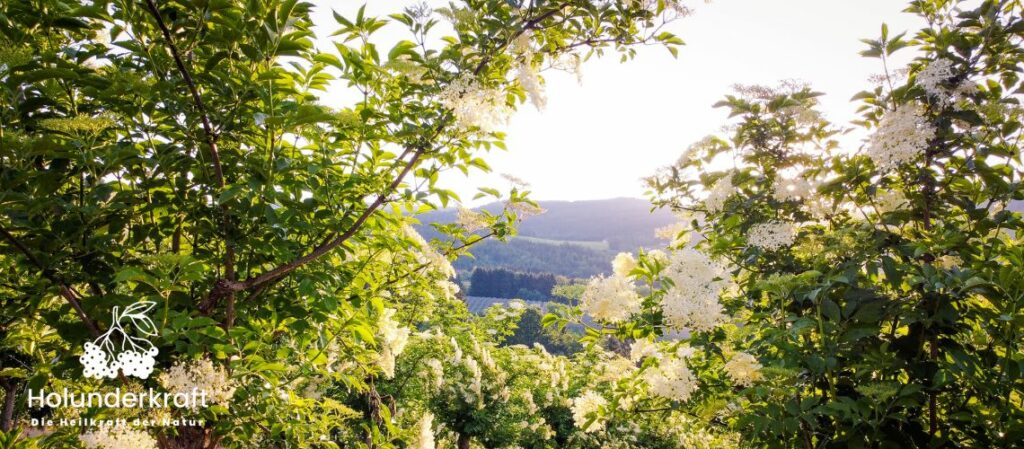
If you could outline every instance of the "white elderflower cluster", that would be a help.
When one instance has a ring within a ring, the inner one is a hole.
[[[612,261],[613,274],[618,277],[627,278],[630,276],[630,272],[637,267],[637,261],[631,253],[624,252],[620,252]]]
[[[780,202],[791,201],[798,201],[812,198],[815,194],[816,187],[814,183],[805,177],[797,175],[798,176],[788,177],[778,176],[775,180],[773,188],[773,197]]]
[[[690,240],[690,235],[687,231],[689,226],[685,220],[655,229],[655,237],[659,239],[670,241],[669,247],[678,247],[686,245]]]
[[[215,366],[209,359],[201,359],[196,361],[177,362],[168,370],[159,376],[158,381],[167,391],[173,394],[189,394],[195,391],[205,391],[207,399],[213,403],[222,404],[228,404],[233,396],[236,388],[224,368]],[[202,404],[192,400],[190,406],[194,408]]]
[[[414,449],[435,449],[436,445],[435,440],[435,436],[432,428],[433,424],[434,416],[431,412],[426,412],[417,423],[417,431],[412,445],[408,446]]]
[[[429,371],[433,381],[433,385],[438,388],[442,387],[445,383],[444,372],[443,366],[441,361],[437,359],[432,358],[425,361],[425,365],[429,368]]]
[[[694,353],[693,348],[681,345],[675,353],[664,353],[656,342],[646,339],[635,341],[631,347],[630,358],[634,363],[639,362],[646,358],[653,358],[657,360],[657,365],[647,368],[643,373],[642,378],[649,387],[651,393],[671,400],[686,401],[698,387],[696,378],[684,361]]]
[[[670,260],[668,255],[663,251],[658,249],[649,251],[646,255],[649,260],[656,261],[662,265],[667,265]]]
[[[522,88],[526,91],[529,100],[538,110],[542,110],[546,107],[547,99],[542,81],[536,70],[529,61],[524,61],[517,67],[517,80]]]
[[[648,339],[638,339],[630,346],[630,360],[637,363],[646,357],[654,356],[660,353],[660,350],[656,343]]]
[[[532,31],[528,30],[517,37],[512,44],[512,52],[517,55],[520,60],[517,69],[516,77],[519,84],[526,92],[530,102],[539,110],[543,110],[546,106],[547,99],[544,89],[543,83],[537,71],[533,65],[535,52],[532,46]]]
[[[956,74],[953,69],[953,62],[944,58],[933,61],[923,70],[917,74],[916,83],[922,87],[928,95],[940,105],[947,106],[955,103],[977,90],[977,85],[967,80],[954,84],[950,81]]]
[[[119,425],[117,426],[101,426],[83,433],[78,438],[82,445],[87,449],[153,449],[157,448],[157,441],[149,434],[142,430]]]
[[[668,399],[683,402],[687,401],[698,386],[696,378],[681,357],[658,354],[658,365],[648,368],[643,374],[643,379],[648,385],[652,394]]]
[[[707,212],[713,214],[722,211],[727,200],[731,196],[735,193],[735,188],[733,184],[734,173],[730,172],[725,176],[717,181],[711,188],[704,202]]]
[[[912,104],[905,104],[892,111],[888,111],[882,118],[876,131],[870,138],[867,149],[867,154],[880,170],[889,170],[903,164],[911,162],[921,155],[928,146],[931,139],[935,137],[936,130],[923,115],[923,111],[919,106]]]
[[[777,250],[783,247],[793,245],[796,235],[796,229],[793,223],[780,221],[768,221],[770,222],[756,224],[749,229],[747,237],[748,243],[752,246],[771,251]]]
[[[753,355],[742,352],[738,352],[723,366],[726,373],[737,385],[749,387],[761,377],[760,371],[762,366]]]
[[[662,300],[662,308],[667,321],[673,328],[700,331],[710,330],[725,321],[726,317],[718,300],[720,293],[728,287],[729,281],[725,279],[726,271],[724,267],[695,249],[687,248],[674,253],[662,274],[672,282],[672,286]]]
[[[471,233],[488,227],[489,225],[486,216],[483,214],[464,207],[458,207],[457,212],[456,223],[465,230]]]
[[[631,282],[620,276],[603,277],[599,276],[590,280],[581,298],[581,306],[583,310],[596,320],[611,322],[621,322],[641,310],[641,299],[635,291]]]
[[[466,403],[475,403],[482,408],[483,404],[483,386],[482,381],[483,373],[478,362],[472,356],[468,356],[465,358],[464,365],[469,372],[471,377],[471,381],[469,385],[469,394],[466,395]]]
[[[477,128],[485,132],[491,132],[507,122],[513,111],[506,102],[504,93],[500,89],[483,87],[472,73],[467,73],[461,75],[442,90],[439,97],[440,103],[445,107],[452,110],[455,115],[457,125],[464,130]]]
[[[581,396],[573,399],[571,408],[573,415],[574,423],[585,432],[596,432],[604,428],[607,418],[602,415],[601,410],[607,406],[607,401],[599,394],[593,391],[588,390]]]
[[[450,300],[455,299],[457,295],[461,289],[458,284],[454,283],[447,279],[439,280],[437,284],[438,287],[441,292],[443,298]]]
[[[401,326],[394,318],[396,310],[391,308],[385,308],[378,319],[378,332],[377,336],[381,346],[381,352],[377,363],[378,363],[386,378],[390,379],[394,377],[395,363],[396,357],[402,353],[407,345],[410,333],[410,328]]]
[[[447,279],[455,277],[456,273],[454,268],[446,256],[437,252],[412,226],[406,224],[402,226],[403,232],[410,240],[414,241],[418,250],[416,258],[421,264],[426,264],[433,270],[440,274]]]

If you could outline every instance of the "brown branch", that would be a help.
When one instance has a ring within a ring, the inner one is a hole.
[[[184,64],[179,51],[173,40],[170,30],[164,22],[154,1],[146,0],[147,7],[154,18],[165,40],[177,68],[189,91],[199,113],[207,143],[210,148],[212,161],[217,179],[218,186],[222,188],[225,186],[223,171],[216,142],[217,137],[212,127],[206,108],[190,73]]]
[[[209,115],[194,81],[182,58],[179,50],[174,42],[170,31],[161,16],[154,0],[146,0],[146,4],[162,33],[179,73],[187,87],[200,117],[206,142],[209,148],[218,188],[222,191],[226,185],[225,179],[217,143],[217,135],[213,129]],[[229,214],[226,206],[221,204],[222,218],[222,230],[225,240],[224,271],[224,278],[229,282],[235,282],[237,278],[235,267],[236,258],[234,246],[230,240],[231,223]],[[235,298],[234,291],[228,290],[225,296],[227,300],[224,324],[225,329],[230,328],[233,324],[235,317]]]
[[[261,287],[278,279],[313,261],[343,244],[357,233],[374,212],[386,203],[391,194],[399,187],[405,178],[413,169],[427,149],[424,145],[417,149],[407,148],[403,155],[412,152],[412,156],[393,180],[385,191],[380,193],[376,199],[359,215],[353,224],[340,234],[332,233],[322,243],[306,254],[292,261],[279,266],[264,273],[241,282],[229,280],[219,280],[209,295],[200,305],[200,310],[204,313],[210,313],[221,298],[233,295],[238,292]],[[436,132],[440,132],[443,126],[438,126]]]
[[[400,172],[393,180],[385,192],[381,193],[359,216],[351,226],[339,235],[315,248],[305,255],[287,264],[280,266],[261,275],[232,286],[236,290],[248,289],[268,282],[285,275],[306,264],[316,259],[344,243],[355,234],[376,210],[386,203],[388,197],[401,185],[404,179],[411,171],[425,152],[425,148],[421,148],[414,151],[412,156]]]
[[[0,380],[0,384],[3,388],[4,396],[2,411],[0,411],[0,431],[7,432],[11,431],[13,428],[13,419],[16,396],[17,384],[13,379],[11,380],[4,379]]]
[[[58,286],[61,294],[67,301],[94,337],[98,337],[100,333],[98,326],[87,315],[81,305],[81,295],[44,265],[31,251],[19,241],[4,227],[0,225],[0,234],[17,249],[35,266],[42,272],[43,276]]]

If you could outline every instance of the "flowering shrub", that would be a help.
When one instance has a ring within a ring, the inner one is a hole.
[[[840,142],[843,129],[826,121],[816,110],[818,93],[799,83],[784,83],[777,88],[742,86],[720,103],[734,117],[726,135],[710,137],[691,147],[676,163],[647,180],[655,204],[677,211],[681,221],[667,253],[641,250],[634,266],[617,257],[613,264],[623,279],[612,292],[596,280],[575,313],[548,315],[546,323],[562,325],[586,312],[599,323],[585,337],[588,342],[631,341],[631,366],[620,371],[615,386],[579,396],[574,408],[576,423],[586,434],[612,426],[605,423],[651,413],[669,422],[687,417],[675,430],[685,447],[709,447],[707,441],[763,447],[1018,447],[1024,437],[1020,348],[1022,233],[1021,215],[1005,207],[1020,198],[1021,78],[1021,4],[1010,2],[913,1],[909,8],[930,24],[913,37],[891,35],[885,26],[863,55],[882,60],[881,85],[858,95],[865,139],[859,151]],[[918,52],[907,71],[889,71],[890,56],[899,50]]]

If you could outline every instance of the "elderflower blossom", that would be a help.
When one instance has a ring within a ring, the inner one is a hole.
[[[417,423],[417,433],[414,437],[414,442],[408,447],[415,449],[435,449],[436,445],[435,441],[435,437],[432,429],[434,416],[431,412],[426,412]]]
[[[157,448],[157,442],[153,437],[143,430],[119,425],[117,426],[101,426],[79,435],[79,440],[86,449],[140,449]]]
[[[952,68],[953,64],[950,60],[943,58],[932,62],[923,70],[917,76],[917,83],[930,95],[938,97],[943,97],[947,96],[947,89],[945,85],[948,80],[954,76]]]
[[[457,210],[457,216],[456,221],[460,227],[471,233],[488,227],[488,222],[486,216],[483,214],[460,206]]]
[[[190,394],[194,391],[206,391],[206,397],[212,402],[219,404],[228,404],[235,392],[234,384],[223,367],[215,367],[211,361],[206,358],[189,362],[177,362],[168,370],[159,376],[158,381],[167,391],[173,394]],[[190,407],[194,408],[201,404],[193,402]]]
[[[590,280],[581,298],[581,305],[584,311],[596,320],[611,322],[620,322],[640,311],[641,299],[638,294],[634,291],[632,283],[623,277],[617,276],[606,277],[598,276]]]
[[[390,379],[394,377],[395,363],[395,358],[403,352],[407,344],[410,333],[410,328],[402,326],[393,318],[397,310],[390,308],[385,308],[380,316],[378,320],[378,335],[381,345],[381,352],[378,364],[382,370],[386,378]]]
[[[884,114],[875,133],[870,137],[867,149],[867,154],[881,170],[888,170],[912,161],[924,152],[930,141],[935,136],[936,130],[923,115],[923,111],[919,106],[912,104],[904,104],[895,109]]]
[[[512,47],[513,53],[519,56],[520,62],[517,68],[517,80],[520,85],[526,92],[530,102],[539,110],[543,110],[546,106],[547,100],[542,81],[537,71],[533,65],[533,61],[535,53],[532,47],[532,31],[526,31],[518,36],[513,42]]]
[[[526,92],[531,103],[536,107],[538,111],[545,109],[547,103],[547,99],[542,82],[540,77],[529,61],[523,61],[517,69],[517,79],[520,85]]]
[[[444,375],[444,371],[443,366],[441,361],[437,359],[432,358],[425,361],[425,365],[430,369],[430,374],[432,377],[434,386],[439,388],[443,386],[445,381]]]
[[[483,389],[482,378],[483,374],[479,364],[472,356],[467,356],[464,361],[464,365],[471,375],[471,382],[469,386],[469,391],[466,395],[466,402],[471,403],[476,403],[480,409],[483,407]]]
[[[793,244],[795,240],[796,230],[792,222],[771,221],[770,222],[757,224],[751,227],[748,233],[747,240],[750,245],[756,247],[766,250],[777,250],[785,246],[789,246]]]
[[[644,380],[650,388],[651,393],[664,398],[683,402],[687,401],[697,388],[697,382],[696,378],[686,364],[684,360],[676,357],[660,356],[658,366],[649,368],[643,375]]]
[[[667,254],[661,250],[652,250],[646,254],[649,260],[655,261],[662,265],[667,265],[669,262],[669,258]]]
[[[517,79],[519,83],[527,93],[530,102],[535,106],[538,111],[546,109],[547,99],[541,78],[535,69],[529,63],[525,62],[520,64],[517,70]]]
[[[957,102],[965,96],[970,94],[977,90],[976,85],[966,80],[955,85],[951,85],[950,81],[956,74],[953,69],[953,62],[944,58],[933,61],[916,76],[916,83],[922,87],[928,95],[934,99],[940,106],[947,106]]]
[[[761,376],[760,371],[762,366],[755,357],[747,353],[739,352],[734,355],[724,366],[725,372],[737,385],[750,387]]]
[[[600,395],[593,391],[587,391],[581,396],[573,399],[571,408],[575,424],[585,432],[596,432],[604,428],[607,418],[601,415],[601,409],[607,406],[607,401]]]
[[[647,339],[638,339],[630,346],[630,360],[634,362],[640,362],[643,358],[659,354],[659,349],[656,343]]]
[[[613,272],[616,277],[628,278],[631,271],[637,267],[637,261],[631,253],[624,252],[620,252],[612,261]]]
[[[716,213],[722,211],[728,198],[735,193],[735,188],[733,185],[734,174],[731,172],[717,181],[711,188],[707,197],[704,202],[706,208],[709,213]]]
[[[773,195],[775,199],[781,202],[803,200],[812,197],[815,191],[815,186],[811,181],[803,177],[785,178],[780,176],[776,178],[773,188]]]
[[[712,329],[725,321],[726,317],[717,297],[728,287],[729,281],[725,279],[726,269],[702,253],[692,248],[688,248],[674,253],[663,273],[673,284],[661,301],[663,312],[669,324],[676,329],[687,328],[694,331],[704,331]]]
[[[681,221],[669,225],[658,228],[655,231],[655,237],[662,240],[670,240],[670,247],[680,247],[690,242],[690,236],[688,232],[689,223]]]
[[[506,102],[504,94],[500,89],[483,87],[472,73],[464,73],[444,88],[439,97],[440,104],[454,112],[457,125],[464,130],[478,128],[485,132],[493,132],[501,125],[505,124],[513,111]]]
[[[415,243],[418,250],[416,257],[420,263],[426,264],[446,278],[454,278],[456,274],[454,267],[451,264],[447,257],[437,252],[412,226],[405,224],[402,228],[404,235]]]

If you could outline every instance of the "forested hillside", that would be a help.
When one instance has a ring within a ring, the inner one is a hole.
[[[608,260],[620,251],[632,251],[639,247],[657,247],[663,245],[655,236],[655,230],[675,222],[675,218],[665,210],[651,211],[651,204],[645,200],[628,198],[588,201],[543,201],[539,204],[546,212],[527,219],[520,224],[518,236],[507,243],[487,241],[472,248],[473,257],[459,258],[454,265],[460,272],[469,273],[476,267],[508,269],[521,272],[547,273],[574,278],[586,277],[609,272]],[[434,223],[450,223],[456,220],[456,209],[444,209],[419,216],[422,223],[417,229],[428,239],[439,235],[429,224]],[[496,212],[502,205],[495,203],[481,207]]]

